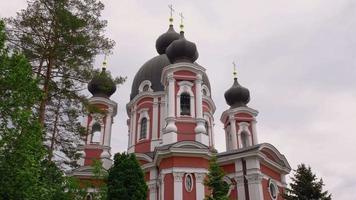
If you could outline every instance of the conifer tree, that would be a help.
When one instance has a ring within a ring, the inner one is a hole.
[[[283,195],[286,200],[331,200],[331,194],[328,194],[328,190],[323,192],[323,188],[324,184],[321,178],[319,181],[316,176],[311,170],[310,166],[306,168],[305,164],[300,164],[295,172],[294,177],[291,178],[293,182],[291,183],[290,184],[290,188],[287,188],[286,192],[287,193]]]
[[[146,200],[148,188],[144,179],[144,174],[134,154],[121,153],[117,153],[114,157],[114,164],[109,171],[107,186],[108,188],[108,200]]]
[[[217,161],[217,157],[214,155],[211,159],[209,163],[209,171],[207,177],[207,178],[204,183],[209,189],[211,193],[204,199],[208,200],[228,200],[228,198],[227,194],[229,189],[229,185],[223,180],[225,174],[218,164]]]
[[[64,193],[64,189],[62,181],[62,172],[55,168],[51,170],[55,175],[57,181],[53,180],[49,175],[45,162],[46,151],[42,143],[43,139],[43,132],[37,118],[33,111],[35,104],[40,101],[42,93],[38,85],[38,81],[32,77],[31,66],[25,57],[19,53],[10,51],[5,44],[6,35],[4,31],[4,23],[0,20],[0,121],[0,199],[19,199],[40,200],[57,199],[54,195],[60,196]]]
[[[45,131],[45,143],[48,149],[49,160],[52,160],[54,153],[60,151],[57,155],[65,158],[60,160],[66,164],[75,164],[76,152],[76,148],[80,141],[80,134],[85,132],[80,124],[80,118],[86,110],[86,99],[82,92],[86,88],[86,84],[91,78],[93,74],[93,61],[96,56],[104,52],[108,52],[112,49],[114,42],[103,35],[107,22],[100,19],[104,5],[98,0],[28,0],[28,7],[18,12],[16,17],[7,19],[9,25],[7,29],[10,36],[10,42],[13,48],[22,52],[28,59],[32,66],[32,71],[40,80],[39,85],[43,92],[42,98],[37,107],[40,122]],[[120,77],[115,79],[115,83],[119,84],[123,82],[123,78]]]

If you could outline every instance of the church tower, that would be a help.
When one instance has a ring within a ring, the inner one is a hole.
[[[240,85],[237,79],[236,70],[234,72],[234,81],[232,86],[225,93],[225,99],[227,103],[230,107],[228,110],[224,111],[221,117],[221,121],[224,125],[226,142],[226,151],[241,149],[258,144],[256,126],[256,118],[258,111],[248,107],[247,104],[250,100],[250,93],[248,89]]]
[[[106,169],[110,168],[112,164],[111,155],[111,147],[110,145],[113,120],[117,112],[117,103],[111,100],[110,97],[116,90],[116,86],[109,73],[106,69],[106,62],[105,60],[101,72],[95,75],[88,85],[88,89],[92,96],[88,101],[89,112],[84,118],[83,125],[86,129],[86,133],[83,139],[84,145],[80,146],[78,150],[81,156],[78,162],[79,167],[72,172],[72,175],[82,180],[89,181],[97,183],[97,180],[93,180],[94,178],[92,167],[94,160],[102,161],[102,166]],[[93,192],[89,190],[88,192]]]

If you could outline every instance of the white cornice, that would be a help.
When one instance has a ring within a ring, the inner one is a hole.
[[[168,77],[167,75],[170,73],[172,73],[177,70],[186,70],[191,71],[197,74],[203,73],[207,70],[205,68],[201,66],[196,63],[182,62],[178,62],[180,63],[176,63],[168,65],[168,66],[163,69],[161,77],[161,81],[162,85],[166,85],[165,82],[166,77]]]
[[[254,109],[247,107],[236,107],[238,108],[234,108],[226,110],[222,113],[220,120],[223,123],[225,123],[227,117],[231,115],[234,115],[240,113],[246,113],[250,114],[254,117],[256,117],[258,115],[258,111]]]
[[[128,116],[130,116],[130,112],[129,108],[137,102],[146,97],[153,97],[151,98],[157,97],[161,97],[165,95],[165,91],[151,92],[153,91],[149,91],[145,92],[142,92],[135,96],[130,102],[126,104],[126,108]]]
[[[113,110],[111,111],[113,112],[112,116],[115,116],[117,113],[117,104],[116,102],[111,100],[107,98],[101,97],[92,97],[88,99],[89,103],[94,104],[101,104],[108,105],[110,110],[110,106],[111,106]]]

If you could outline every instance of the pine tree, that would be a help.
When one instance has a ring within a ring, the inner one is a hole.
[[[54,153],[58,152],[58,155],[65,156],[61,160],[67,164],[74,164],[77,157],[76,148],[80,141],[80,134],[85,132],[81,126],[80,120],[80,116],[84,115],[86,99],[82,93],[93,74],[93,61],[96,55],[104,52],[108,52],[112,49],[114,42],[104,36],[103,33],[106,26],[106,21],[100,19],[104,6],[99,0],[29,0],[27,8],[18,12],[17,17],[6,19],[9,22],[8,33],[11,34],[10,41],[13,48],[24,53],[31,63],[33,72],[40,80],[39,84],[43,92],[43,96],[37,107],[41,125],[45,128],[45,138],[48,149],[49,160],[52,160]],[[124,79],[120,77],[114,81],[118,84],[122,83]]]
[[[134,154],[121,153],[117,153],[114,157],[114,163],[113,167],[109,171],[107,187],[108,185],[108,200],[146,200],[148,188],[144,179],[144,174]]]
[[[323,192],[323,188],[324,184],[321,178],[319,181],[316,176],[311,170],[310,166],[306,168],[305,164],[300,164],[295,172],[294,177],[291,178],[293,182],[291,183],[290,184],[290,188],[287,188],[286,193],[283,197],[287,200],[331,200],[331,194],[328,194],[328,190]]]
[[[229,189],[229,185],[223,180],[225,174],[218,164],[217,162],[217,158],[215,155],[211,158],[209,166],[209,171],[207,177],[207,178],[204,183],[209,189],[211,191],[210,195],[205,198],[207,200],[228,200],[228,198],[227,194]]]
[[[31,66],[25,57],[19,53],[10,51],[5,44],[6,36],[4,30],[4,23],[0,20],[0,119],[0,199],[22,199],[37,200],[58,199],[53,197],[53,194],[64,194],[64,189],[62,186],[62,173],[56,167],[51,171],[56,173],[57,182],[50,178],[47,169],[44,165],[46,155],[46,151],[42,143],[43,139],[43,132],[37,118],[33,111],[35,104],[40,101],[42,93],[38,85],[38,81],[32,77],[32,73]]]

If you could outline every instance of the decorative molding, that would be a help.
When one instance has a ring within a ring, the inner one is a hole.
[[[254,174],[250,174],[246,175],[245,176],[249,184],[260,184],[263,178],[263,175],[261,174],[257,174],[258,173]]]
[[[176,95],[176,108],[177,114],[176,112],[177,117],[180,117],[181,115],[181,106],[180,101],[181,95],[182,93],[186,93],[190,95],[190,114],[189,116],[193,118],[195,117],[195,101],[194,94],[192,90],[193,85],[195,85],[192,82],[188,81],[178,81],[179,89]]]
[[[144,92],[153,92],[152,87],[151,89],[152,84],[149,80],[145,80],[141,82],[139,86],[139,93]],[[143,90],[145,86],[148,86],[148,90],[144,91]]]
[[[185,175],[185,183],[184,183],[186,191],[189,192],[191,192],[193,190],[194,186],[194,180],[192,174],[188,173]]]
[[[203,183],[206,176],[206,173],[194,173],[196,180],[197,183]]]
[[[173,172],[174,182],[182,182],[183,180],[184,172]]]
[[[210,97],[211,95],[209,88],[204,84],[203,86],[202,84],[202,92],[203,96]],[[206,94],[204,96],[204,89],[205,91]]]

